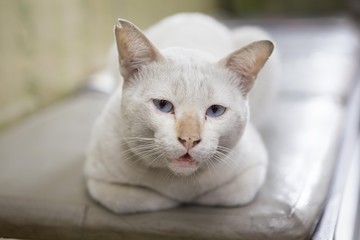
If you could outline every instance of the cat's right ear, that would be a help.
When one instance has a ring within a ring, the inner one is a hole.
[[[270,41],[265,40],[261,41],[254,42],[232,53],[228,56],[220,61],[219,65],[224,66],[239,76],[239,85],[242,91],[246,95],[250,91],[254,84],[256,78],[259,72],[262,68],[272,53],[274,48],[274,44]]]
[[[164,59],[161,54],[155,47],[137,27],[133,24],[125,20],[119,19],[118,23],[115,27],[115,35],[117,47],[119,58],[120,67],[120,71],[124,78],[126,80],[134,74],[139,71],[140,68],[154,61],[161,61]]]

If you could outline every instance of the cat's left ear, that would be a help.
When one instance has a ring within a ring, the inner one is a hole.
[[[120,69],[121,73],[124,77],[125,81],[126,80],[139,70],[142,67],[154,61],[161,61],[164,59],[160,52],[156,48],[141,31],[135,25],[130,22],[125,20],[119,19],[118,23],[115,27],[115,35],[117,48],[119,57]]]
[[[258,73],[264,65],[272,53],[274,46],[271,41],[265,40],[254,42],[232,53],[218,63],[239,75],[241,90],[246,94],[250,91],[253,85]]]

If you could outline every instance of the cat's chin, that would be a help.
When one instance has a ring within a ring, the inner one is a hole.
[[[178,158],[172,159],[170,159],[168,165],[169,169],[175,173],[177,175],[184,176],[188,176],[194,173],[199,167],[199,162],[192,158],[189,154],[185,154],[185,155]]]

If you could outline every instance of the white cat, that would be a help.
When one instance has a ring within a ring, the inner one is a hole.
[[[258,73],[273,52],[273,43],[267,40],[258,41],[245,46],[244,45],[255,40],[269,38],[260,29],[246,28],[231,31],[211,18],[200,14],[179,14],[164,20],[147,31],[148,39],[134,24],[121,19],[115,28],[116,43],[120,61],[120,69],[123,80],[106,106],[96,124],[88,153],[86,166],[87,186],[91,197],[116,213],[128,213],[157,210],[171,208],[184,203],[190,203],[213,206],[234,206],[246,204],[253,200],[265,178],[267,166],[267,152],[261,138],[254,127],[249,121],[248,97]],[[255,108],[261,112],[272,94],[277,76],[278,63],[276,57],[271,57],[259,77],[259,95],[254,98]]]

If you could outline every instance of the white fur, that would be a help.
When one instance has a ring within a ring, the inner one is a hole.
[[[157,210],[169,208],[188,202],[206,205],[233,206],[249,203],[254,198],[265,178],[267,163],[267,153],[261,138],[252,124],[248,122],[248,99],[240,93],[236,74],[215,63],[222,58],[243,45],[259,39],[269,39],[261,30],[251,29],[240,29],[233,32],[211,18],[200,14],[180,14],[164,20],[147,31],[147,35],[167,60],[163,63],[154,62],[142,68],[140,73],[125,88],[121,83],[103,111],[96,124],[89,148],[85,170],[88,179],[87,183],[90,194],[98,201],[113,211],[119,213],[126,213]],[[203,126],[201,142],[188,152],[199,164],[193,167],[182,168],[172,164],[170,160],[183,156],[187,151],[177,138],[175,121],[190,112],[195,114]],[[268,100],[274,90],[273,83],[277,77],[277,62],[276,56],[269,59],[263,74],[258,75],[260,82],[252,94],[261,86],[267,86],[269,93],[263,90],[261,101],[254,101],[259,105],[253,107],[264,110],[261,105]],[[173,114],[160,112],[153,104],[152,99],[165,99],[171,101],[175,107],[177,113]],[[214,104],[218,104],[228,107],[224,115],[216,118],[205,117],[206,108]],[[218,152],[220,145],[225,152]]]

